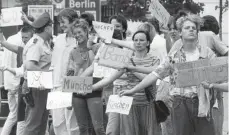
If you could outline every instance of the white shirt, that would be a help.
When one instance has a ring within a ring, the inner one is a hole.
[[[66,37],[66,33],[65,33],[57,36],[54,43],[55,44],[54,47],[52,54],[52,58],[51,67],[49,67],[53,69],[53,83],[54,87],[60,87],[62,86],[63,78],[66,73],[67,69],[67,64],[68,66],[70,52],[74,49],[73,48],[77,46],[77,43],[75,39],[73,38]]]
[[[149,53],[154,56],[156,56],[160,58],[160,62],[164,61],[163,60],[167,55],[166,44],[166,40],[162,37],[160,35],[156,34],[151,44],[150,45],[150,49]]]
[[[15,76],[11,73],[7,71],[4,71],[4,86],[6,90],[16,90],[19,85],[20,82],[20,78]],[[4,49],[3,58],[3,66],[7,67],[16,68],[17,66],[17,58],[16,60],[17,55],[14,53],[6,49]],[[21,37],[21,32],[18,32],[17,34],[10,36],[7,40],[7,42],[11,44],[20,46],[24,46],[24,44]]]

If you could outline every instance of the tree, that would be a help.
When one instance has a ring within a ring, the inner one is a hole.
[[[148,12],[148,3],[152,0],[108,0],[108,4],[113,6],[115,7],[117,12],[123,14],[126,18],[136,20],[136,19],[143,20],[145,19],[145,16]],[[170,14],[171,15],[177,14],[176,13],[177,11],[181,9],[186,9],[191,11],[191,12],[196,14],[199,13],[204,10],[204,3],[196,3],[192,1],[194,0],[159,0],[160,2]]]
[[[16,0],[19,4],[16,6],[22,6],[23,8],[23,10],[27,15],[28,5],[48,5],[52,4],[52,1],[50,0]]]
[[[228,0],[225,1],[224,6],[222,0],[219,1],[219,7],[217,4],[217,6],[215,6],[215,10],[217,10],[219,8],[220,12],[219,13],[219,28],[220,26],[219,35],[220,39],[222,40],[222,23],[223,13],[225,13],[228,9]]]

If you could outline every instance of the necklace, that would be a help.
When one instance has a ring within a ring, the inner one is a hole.
[[[86,52],[87,53],[86,56],[85,58],[80,50],[80,48],[78,47],[80,55],[83,60],[87,61],[89,57],[89,56],[88,52],[87,54],[88,51],[83,52],[84,54]]]

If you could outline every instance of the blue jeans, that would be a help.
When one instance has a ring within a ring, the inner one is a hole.
[[[76,117],[79,127],[80,135],[89,135],[91,134],[93,130],[89,127],[91,127],[91,120],[96,134],[97,135],[105,135],[105,131],[103,123],[103,103],[101,97],[82,98],[77,97],[73,97],[72,103],[74,108]]]
[[[188,98],[179,96],[175,96],[174,98],[172,114],[172,120],[174,127],[175,135],[215,135],[213,120],[212,118],[208,119],[205,117],[198,117],[198,98],[196,97],[192,98]]]

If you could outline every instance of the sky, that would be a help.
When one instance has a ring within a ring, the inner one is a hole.
[[[193,0],[196,2],[201,2],[205,4],[203,13],[199,14],[202,16],[207,15],[213,15],[219,22],[219,9],[215,10],[215,6],[218,5],[219,5],[219,0]],[[228,11],[224,13],[223,16],[222,25],[223,41],[226,41],[224,42],[228,43],[228,21],[229,23],[228,18]],[[223,0],[223,5],[225,1],[226,0]]]

